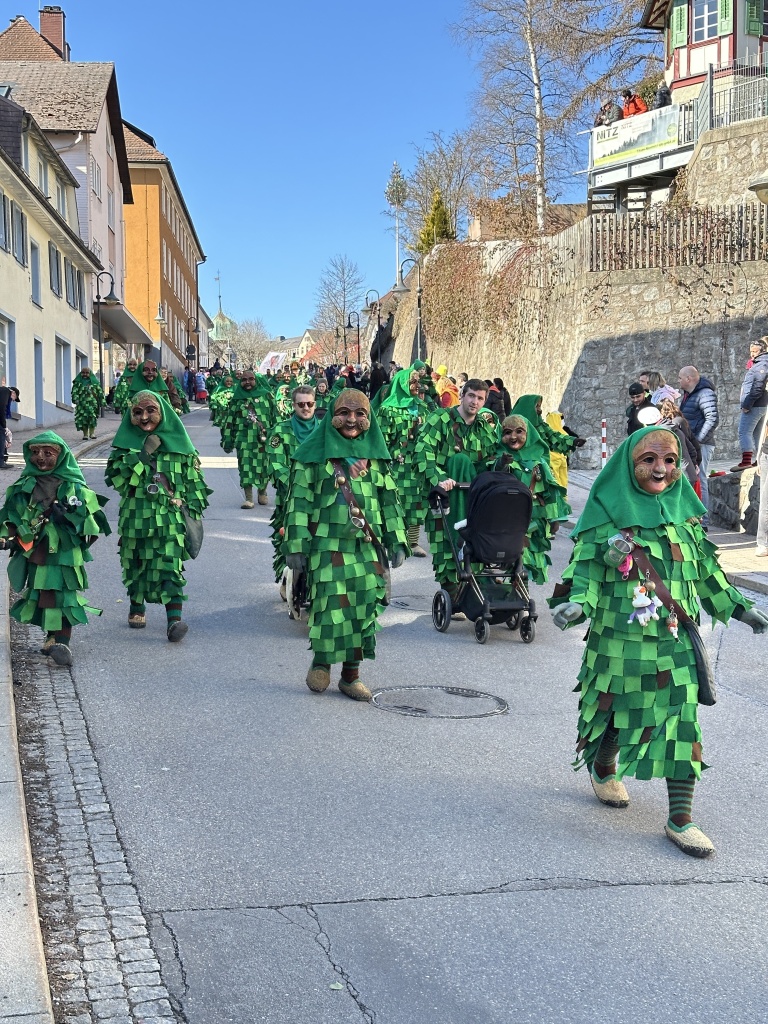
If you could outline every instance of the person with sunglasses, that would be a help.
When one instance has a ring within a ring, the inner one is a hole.
[[[286,501],[289,493],[294,455],[300,444],[312,434],[319,421],[316,417],[316,398],[314,389],[308,385],[302,385],[293,390],[292,401],[293,412],[290,418],[279,421],[273,429],[268,442],[269,462],[269,475],[275,489],[275,507],[270,521],[272,529],[272,541],[274,552],[273,566],[276,582],[281,584],[281,596],[285,601],[285,559],[283,551],[283,521]]]

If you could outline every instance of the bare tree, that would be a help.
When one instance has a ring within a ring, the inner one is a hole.
[[[337,254],[331,258],[322,273],[316,293],[316,310],[313,322],[313,328],[335,335],[336,328],[342,331],[347,322],[350,312],[360,310],[363,298],[363,277],[357,264],[346,256]]]
[[[614,95],[627,82],[643,79],[652,66],[658,66],[658,36],[638,27],[645,0],[553,0],[545,6],[535,0],[466,0],[467,14],[456,29],[476,52],[481,79],[477,105],[478,129],[486,140],[496,168],[495,186],[518,193],[521,203],[527,195],[534,197],[538,230],[543,232],[546,206],[560,183],[578,167],[578,127],[592,126],[585,113],[602,94]]]
[[[230,347],[234,349],[237,365],[243,368],[257,368],[269,351],[270,336],[261,318],[253,318],[236,323],[230,339]]]

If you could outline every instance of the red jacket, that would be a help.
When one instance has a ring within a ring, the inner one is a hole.
[[[624,99],[623,108],[624,118],[626,118],[640,113],[647,112],[648,108],[643,99],[638,94],[634,94]]]

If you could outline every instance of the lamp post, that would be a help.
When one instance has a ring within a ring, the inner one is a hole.
[[[343,341],[344,361],[346,366],[348,363],[347,342],[346,327],[345,323],[342,325],[343,336],[340,332],[338,325],[335,329],[335,336],[337,340],[343,337]]]
[[[120,300],[114,291],[114,276],[108,271],[102,271],[96,275],[96,300],[98,327],[99,373],[100,384],[103,398],[105,393],[104,381],[103,336],[101,313],[102,304],[106,306],[121,305]],[[106,275],[110,280],[110,289],[108,294],[102,299],[100,292],[100,278]],[[99,415],[104,416],[104,405],[102,404]]]
[[[406,264],[412,264],[416,267],[417,273],[417,350],[416,357],[421,360],[422,356],[422,288],[420,262],[413,258],[407,258],[401,262],[398,273],[397,282],[392,291],[394,295],[401,295],[409,293],[411,289],[405,285],[403,278],[403,269]]]
[[[158,304],[158,312],[154,320],[159,326],[159,340],[158,344],[159,356],[158,372],[162,367],[162,331],[163,327],[167,326],[167,322],[165,319],[161,301]]]
[[[348,313],[348,318],[346,328],[351,330],[355,325],[357,332],[357,364],[361,366],[360,340],[360,317],[356,310]],[[352,312],[354,312],[356,319],[356,325],[353,324],[351,320]]]
[[[366,292],[365,299],[365,305],[362,311],[364,315],[370,317],[375,310],[377,318],[376,345],[377,356],[376,361],[381,362],[381,343],[379,338],[381,327],[381,318],[380,314],[381,306],[380,293],[375,289],[370,289]],[[376,298],[375,302],[368,300],[371,293],[375,294]]]

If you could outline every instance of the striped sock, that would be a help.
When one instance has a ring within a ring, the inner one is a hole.
[[[669,815],[668,824],[679,831],[692,822],[692,806],[696,779],[692,777],[684,780],[666,779],[669,805]]]
[[[181,620],[182,616],[182,601],[170,601],[165,605],[168,625]]]
[[[420,529],[419,524],[407,527],[408,542],[411,547],[418,545],[419,541]]]
[[[616,760],[619,749],[618,739],[619,733],[610,723],[606,728],[596,755],[593,767],[594,773],[598,778],[603,779],[607,776],[615,774],[616,768]]]
[[[359,679],[359,668],[360,662],[356,661],[344,662],[342,666],[341,677],[344,682],[352,683]]]

